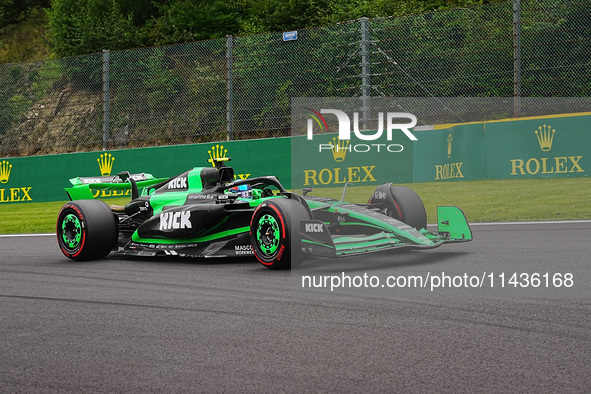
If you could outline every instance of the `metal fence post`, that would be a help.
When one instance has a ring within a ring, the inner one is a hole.
[[[110,106],[110,97],[109,93],[110,88],[109,83],[110,78],[109,73],[109,68],[110,56],[109,50],[103,50],[103,150],[107,150],[109,146],[110,122],[109,118]]]
[[[226,119],[227,123],[226,127],[227,131],[227,140],[233,140],[233,76],[232,72],[233,68],[233,56],[232,52],[233,44],[233,36],[229,35],[226,38],[226,48],[227,76],[226,99]]]
[[[519,117],[521,114],[521,19],[520,21],[521,13],[521,0],[513,0],[513,34],[514,68],[514,117]]]
[[[369,129],[370,103],[371,90],[370,71],[370,56],[369,47],[370,43],[369,34],[369,19],[365,17],[359,19],[361,25],[360,30],[361,39],[360,42],[361,64],[361,88],[362,110],[362,126],[364,130]]]

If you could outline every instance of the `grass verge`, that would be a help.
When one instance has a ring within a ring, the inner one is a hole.
[[[406,184],[421,196],[426,206],[429,224],[436,222],[436,206],[441,205],[454,205],[462,208],[470,222],[528,221],[541,220],[562,220],[591,219],[591,178],[557,178],[553,179],[510,180],[494,180]],[[54,233],[58,213],[64,202],[9,204],[0,205],[0,234],[37,233]],[[365,203],[374,191],[375,186],[349,186],[345,200],[350,202]],[[324,196],[341,199],[342,188],[315,188],[311,195]],[[110,199],[105,202],[112,204],[124,204],[126,199]]]

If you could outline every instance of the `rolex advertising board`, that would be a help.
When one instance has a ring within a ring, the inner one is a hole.
[[[106,177],[115,176],[123,170],[132,173],[149,173],[159,178],[172,177],[190,168],[210,166],[209,158],[229,157],[237,179],[243,179],[254,176],[275,175],[289,186],[290,180],[289,156],[290,142],[289,138],[273,139],[223,142],[215,143],[120,150],[113,150],[106,152],[91,152],[18,158],[0,159],[0,203],[60,201],[69,199],[63,189],[70,186],[68,180],[77,177]],[[121,197],[130,194],[130,191],[114,190],[92,190],[95,198]],[[282,156],[285,160],[276,160]]]
[[[579,116],[564,116],[535,118],[512,121],[503,121],[486,123],[487,177],[491,179],[506,179],[569,177],[587,177],[591,166],[590,160],[591,152],[591,115],[584,114]]]
[[[447,128],[434,130],[425,130],[415,131],[418,139],[414,144],[413,182],[431,182],[484,179],[486,175],[484,124],[478,123],[476,124],[458,125]]]
[[[428,130],[418,130],[410,126],[415,120],[411,112],[396,112],[374,105],[373,128],[364,128],[363,110],[350,105],[341,110],[329,103],[305,100],[294,118],[301,121],[293,127],[294,137],[119,150],[0,159],[0,204],[67,200],[64,188],[70,186],[68,180],[79,176],[94,177],[114,176],[123,171],[134,173],[149,173],[157,177],[170,177],[194,167],[209,166],[208,159],[215,157],[229,157],[237,179],[266,175],[276,175],[285,187],[296,189],[330,187],[342,188],[345,184],[360,185],[378,185],[382,183],[438,182],[483,179],[509,179],[563,177],[586,177],[589,173],[591,152],[591,114],[579,114],[455,125]],[[99,198],[120,197],[130,192],[115,190],[94,190],[94,195]]]

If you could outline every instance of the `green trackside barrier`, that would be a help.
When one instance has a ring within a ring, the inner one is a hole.
[[[238,141],[215,143],[120,150],[113,150],[106,152],[77,153],[17,158],[8,158],[0,159],[0,204],[23,202],[42,202],[68,200],[64,188],[71,186],[68,179],[81,176],[113,176],[122,171],[133,173],[150,173],[157,177],[171,177],[192,168],[210,165],[206,161],[212,156],[233,158],[230,164],[235,170],[236,178],[246,178],[251,176],[276,175],[283,183],[290,185],[290,138],[277,138],[273,139]],[[95,190],[94,195],[99,198],[128,196],[129,191],[116,190]]]
[[[405,183],[412,182],[413,150],[413,142],[401,133],[394,134],[392,141],[364,141],[353,137],[348,141],[339,141],[337,133],[314,135],[313,139],[309,140],[304,136],[293,137],[291,141],[292,163],[291,161],[292,187],[296,189],[307,187],[341,187],[348,183],[358,186],[363,185],[378,185],[386,182]],[[367,131],[371,134],[376,132]]]
[[[413,161],[413,182],[420,182],[473,180],[486,178],[486,153],[484,127],[483,123],[458,125],[444,129],[436,130],[426,130],[414,131],[418,140],[413,143],[414,152]]]
[[[0,204],[57,201],[67,200],[64,187],[70,187],[68,179],[80,176],[113,176],[122,171],[133,173],[149,173],[157,177],[173,176],[193,167],[204,166],[211,156],[232,158],[230,165],[234,168],[237,178],[268,175],[276,175],[286,187],[296,189],[307,187],[339,187],[347,183],[358,185],[376,185],[386,182],[401,183],[485,179],[505,179],[567,177],[586,177],[591,169],[591,114],[578,114],[448,126],[438,126],[436,130],[413,131],[419,140],[412,142],[402,134],[394,134],[394,140],[378,144],[373,141],[361,141],[353,139],[348,142],[339,141],[336,134],[320,134],[308,141],[306,136],[160,147],[0,159]],[[119,197],[130,193],[122,190],[93,191],[96,197]]]
[[[495,179],[549,178],[560,177],[588,177],[591,166],[591,113],[557,115],[447,126],[436,126],[434,131],[415,131],[418,140],[414,145],[414,182],[454,180]]]
[[[487,173],[488,179],[506,179],[572,177],[587,177],[591,168],[591,114],[576,116],[567,116],[535,118],[512,121],[489,122],[485,124]]]

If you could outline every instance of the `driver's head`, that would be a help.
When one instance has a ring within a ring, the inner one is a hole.
[[[246,198],[252,198],[252,190],[249,184],[244,184],[242,185],[236,186],[229,189],[230,192],[233,193],[237,194],[241,197]]]

